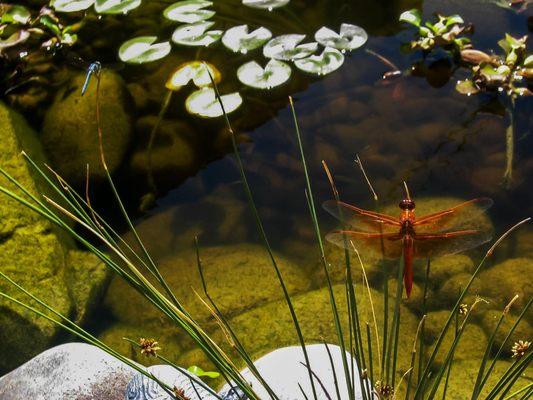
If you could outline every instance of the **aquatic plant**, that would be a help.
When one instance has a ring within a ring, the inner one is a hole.
[[[77,23],[67,24],[58,16],[52,8],[44,7],[37,9],[29,5],[11,4],[1,3],[0,8],[0,73],[3,77],[0,81],[0,89],[3,93],[8,94],[39,79],[41,66],[50,60],[56,51],[62,48],[73,46],[77,40],[77,32],[81,26]]]
[[[399,327],[401,323],[400,307],[404,261],[400,259],[397,271],[396,295],[392,307],[384,306],[383,327],[378,326],[375,311],[372,322],[363,324],[359,317],[353,270],[348,248],[345,249],[345,294],[348,304],[346,309],[341,309],[332,289],[329,264],[326,258],[304,148],[292,99],[290,99],[298,147],[305,177],[305,190],[308,209],[318,245],[339,346],[353,355],[357,361],[357,372],[344,358],[342,371],[333,372],[346,376],[348,399],[355,399],[355,387],[361,388],[363,400],[400,398],[401,390],[405,390],[405,399],[433,399],[442,387],[445,394],[457,347],[474,313],[484,300],[478,297],[466,308],[464,299],[476,277],[504,239],[520,226],[528,222],[530,218],[520,221],[503,234],[487,251],[461,292],[447,318],[435,344],[426,355],[424,347],[424,314],[416,332],[411,332],[413,347],[410,367],[402,376],[398,376]],[[33,194],[2,168],[0,172],[12,187],[0,186],[0,192],[34,211],[66,231],[97,256],[122,279],[135,289],[177,327],[185,331],[214,365],[223,378],[241,391],[245,398],[258,399],[256,392],[241,375],[237,366],[240,361],[248,366],[272,399],[278,398],[254,367],[253,360],[237,337],[233,328],[212,299],[204,278],[199,246],[196,239],[197,264],[203,285],[203,302],[211,312],[237,356],[232,359],[202,328],[171,290],[144,245],[127,214],[108,171],[102,145],[103,134],[98,120],[98,137],[101,161],[114,196],[140,250],[135,250],[104,220],[92,206],[88,193],[84,197],[75,192],[63,179],[50,168],[42,168],[24,153],[23,157],[48,186],[51,194]],[[481,393],[487,393],[485,399],[503,398],[513,389],[520,376],[531,363],[533,353],[525,342],[518,343],[515,352],[519,355],[492,388],[485,388],[501,353],[513,332],[530,308],[533,299],[529,299],[499,348],[495,359],[489,360],[489,355],[495,350],[493,341],[501,322],[505,318],[515,299],[504,309],[483,355],[476,382],[472,389],[472,399],[478,399]],[[305,341],[292,300],[271,248],[249,184],[231,124],[215,81],[211,78],[211,87],[222,111],[230,136],[242,183],[261,238],[276,275],[308,366],[310,383],[313,391],[309,398],[318,399],[316,384],[305,348]],[[0,297],[13,302],[64,328],[69,332],[98,347],[159,383],[171,397],[180,398],[180,393],[114,350],[26,290],[0,271],[0,276],[29,300],[21,300],[0,289]],[[172,361],[164,357],[164,344],[159,344],[157,339],[146,339],[139,341],[127,340],[138,348],[166,364],[178,368]],[[363,285],[368,291],[371,305],[372,300],[364,266],[358,254],[366,249],[354,249],[363,277]],[[325,169],[336,201],[341,200],[332,175],[324,162]],[[455,334],[449,349],[443,349],[444,339],[455,324]],[[340,316],[346,312],[349,324],[342,325]],[[512,395],[528,392],[530,385],[515,391]],[[74,230],[69,220],[78,223],[83,232]],[[444,361],[437,364],[436,357],[443,350]],[[426,286],[430,275],[430,261],[428,260],[426,274]],[[214,396],[219,397],[209,386],[202,384]],[[388,271],[384,270],[384,282],[387,282]],[[363,337],[367,338],[367,347],[363,347]],[[95,245],[93,239],[97,240],[104,248]],[[380,199],[372,189],[376,203]],[[97,121],[99,117],[98,95],[97,98]],[[386,290],[383,298],[388,299]]]
[[[439,47],[443,47],[454,53],[456,53],[470,45],[470,39],[461,35],[469,31],[468,27],[466,26],[462,17],[458,15],[445,16],[438,14],[436,23],[427,21],[423,23],[420,11],[416,9],[403,12],[400,16],[398,20],[412,25],[417,28],[416,38],[410,42],[410,49],[415,50],[422,50],[425,52],[429,52]]]
[[[507,33],[498,43],[499,47],[504,50],[504,55],[489,54],[481,50],[473,48],[469,38],[457,36],[467,31],[462,17],[458,15],[448,16],[437,15],[438,22],[434,24],[427,22],[423,25],[420,12],[415,9],[401,13],[399,20],[418,27],[417,37],[410,44],[410,50],[423,50],[424,58],[430,51],[445,50],[455,64],[459,67],[468,67],[470,78],[456,81],[456,91],[469,96],[481,93],[489,93],[497,97],[505,107],[509,122],[506,132],[506,164],[503,176],[504,184],[508,189],[512,183],[514,151],[514,114],[516,99],[522,96],[530,96],[533,92],[529,89],[533,83],[533,55],[527,53],[527,36],[516,38]],[[412,70],[418,70],[415,63]]]
[[[504,106],[509,120],[509,124],[506,133],[506,165],[504,175],[504,182],[508,188],[512,183],[514,151],[514,123],[515,105],[517,98],[524,96],[531,96],[533,93],[530,89],[533,83],[533,55],[527,53],[526,46],[527,36],[518,39],[506,33],[505,38],[497,43],[505,51],[503,55],[488,54],[479,50],[463,50],[460,57],[469,66],[471,78],[457,81],[456,90],[460,93],[470,96],[481,93],[489,93],[498,97]]]

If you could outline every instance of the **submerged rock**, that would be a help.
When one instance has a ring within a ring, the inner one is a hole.
[[[201,164],[202,156],[199,150],[199,136],[190,125],[182,121],[176,120],[162,120],[154,138],[154,141],[150,156],[148,152],[148,144],[152,129],[157,123],[158,116],[146,116],[138,120],[136,124],[136,130],[141,142],[131,157],[130,165],[132,172],[137,179],[148,179],[150,171],[157,186],[161,188],[173,187],[182,179],[195,173]],[[151,155],[151,171],[149,159]]]
[[[0,378],[0,399],[5,400],[19,400],[23,399],[46,400],[123,400],[127,384],[135,374],[135,370],[96,347],[83,343],[69,343],[52,348],[40,354],[15,370]]]
[[[282,346],[298,345],[298,340],[293,322],[290,316],[285,300],[278,300],[243,313],[229,320],[231,326],[242,344],[253,358],[257,358]],[[316,342],[339,343],[333,319],[328,290],[323,288],[291,297],[306,344]],[[399,365],[397,369],[398,377],[408,370],[415,333],[418,326],[418,318],[401,304],[401,321],[398,350]],[[376,340],[373,324],[373,317],[367,291],[358,284],[356,294],[360,324],[365,329],[365,322],[369,322],[371,329],[371,338],[374,349],[373,356],[375,365],[379,365],[376,348]],[[344,339],[347,344],[349,334],[345,287],[343,284],[333,286],[333,291],[339,311],[340,322],[343,328]],[[180,365],[201,365],[210,368],[210,363],[200,350],[191,350],[181,356],[178,360]],[[382,327],[384,305],[383,294],[370,288],[378,326]],[[240,366],[244,366],[239,357],[230,350],[223,332],[216,330],[211,334],[215,341],[234,356]],[[367,349],[368,344],[364,333],[363,340],[363,348]],[[394,299],[390,298],[389,307],[393,307]]]
[[[524,316],[514,330],[513,333],[505,343],[505,341],[510,331],[514,326],[517,319],[517,314],[523,310],[515,309],[515,315],[511,314],[507,314],[502,321],[499,328],[494,337],[493,353],[497,352],[501,346],[505,344],[504,348],[502,350],[502,354],[506,356],[512,355],[511,349],[514,343],[520,340],[531,340],[533,337],[533,328],[531,325],[531,321],[533,321],[533,310],[530,309]],[[503,311],[490,310],[482,315],[480,323],[487,335],[492,335],[501,316]]]
[[[92,177],[102,178],[104,174],[100,159],[96,115],[96,82],[92,82],[84,96],[81,96],[81,89],[85,80],[85,74],[79,74],[74,77],[71,82],[60,90],[45,116],[42,131],[42,139],[43,145],[53,165],[62,176],[70,183],[74,185],[80,185],[86,181],[86,165],[89,164]],[[104,71],[101,75],[99,99],[101,119],[101,123],[106,161],[110,172],[116,171],[128,149],[132,134],[131,119],[128,112],[129,94],[121,77],[109,71]]]
[[[52,224],[36,213],[2,194],[0,198],[0,270],[62,314],[67,315],[79,322],[83,321],[86,314],[97,298],[106,282],[105,267],[86,253],[74,251],[74,243],[56,229]],[[0,302],[0,341],[8,351],[0,359],[0,373],[15,367],[49,346],[58,332],[59,328],[34,314],[2,298]],[[46,161],[35,134],[21,116],[0,103],[0,141],[2,149],[0,153],[0,166],[15,178],[34,195],[42,192],[42,186],[33,171],[19,154],[24,149],[39,165]],[[0,290],[20,299],[20,293],[10,284],[0,278]],[[0,184],[18,193],[20,192],[2,176]]]
[[[223,314],[228,317],[273,300],[283,297],[274,269],[263,247],[249,244],[201,248],[201,257],[205,279],[210,294]],[[162,259],[159,263],[159,269],[176,296],[193,317],[202,322],[215,322],[209,310],[198,298],[195,291],[204,297],[201,281],[197,266],[196,255],[192,250]],[[117,278],[110,285],[105,302],[118,320],[128,324],[137,324],[154,329],[152,335],[160,333],[169,323],[165,317],[121,279]],[[293,294],[308,290],[310,282],[304,271],[291,262],[276,254],[276,258],[289,292]]]

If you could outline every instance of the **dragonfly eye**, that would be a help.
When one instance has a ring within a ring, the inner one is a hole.
[[[405,210],[412,210],[415,208],[415,204],[413,200],[409,199],[403,199],[399,204],[400,209]]]

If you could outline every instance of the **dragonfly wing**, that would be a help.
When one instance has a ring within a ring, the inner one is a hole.
[[[447,210],[424,216],[415,220],[414,224],[416,233],[437,233],[449,231],[459,231],[471,229],[485,229],[490,227],[483,227],[483,221],[481,217],[484,212],[493,205],[493,201],[489,198],[476,198],[460,204]]]
[[[456,254],[476,247],[491,240],[493,233],[489,230],[481,230],[471,229],[451,232],[430,234],[416,234],[414,238],[414,255],[418,258],[432,258],[448,254]]]
[[[323,203],[323,208],[336,218],[342,222],[348,227],[354,230],[373,233],[398,233],[401,224],[397,218],[384,214],[362,209],[340,201],[331,200]]]
[[[345,230],[331,231],[326,237],[328,241],[340,247],[349,249],[353,251],[355,249],[363,255],[367,251],[371,251],[375,253],[379,253],[386,258],[399,258],[402,253],[402,248],[401,235],[398,233],[374,233],[354,231]]]

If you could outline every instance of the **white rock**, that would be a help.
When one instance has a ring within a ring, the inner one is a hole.
[[[0,379],[0,399],[5,400],[103,400],[122,400],[127,384],[134,375],[136,371],[94,346],[82,343],[69,343],[52,348],[40,354]]]
[[[313,398],[308,369],[305,365],[305,359],[300,345],[276,350],[258,359],[254,364],[262,377],[280,400],[291,400],[304,398],[298,385],[299,383],[308,398]],[[337,399],[334,376],[331,362],[325,344],[306,345],[312,372],[315,377],[314,381],[318,400]],[[345,377],[342,358],[342,352],[339,346],[327,344],[331,354],[336,375],[341,399],[349,399],[348,390]],[[242,371],[242,376],[250,383],[260,399],[266,400],[271,399],[264,387],[247,368]],[[231,396],[229,385],[225,385],[219,393],[225,400],[237,399],[239,396]],[[355,373],[357,377],[357,365],[356,360],[351,358],[350,353],[344,353],[350,369],[353,362]],[[355,400],[363,399],[359,385],[359,380],[355,378]]]
[[[196,400],[216,400],[216,396],[210,394],[207,390],[202,387],[203,383],[198,378],[194,378],[196,383],[192,383],[192,377],[183,369],[179,370],[169,365],[157,365],[146,368],[156,379],[172,388],[178,388],[183,390],[184,397]],[[159,383],[138,372],[128,384],[124,400],[175,400],[175,397],[171,396]]]

